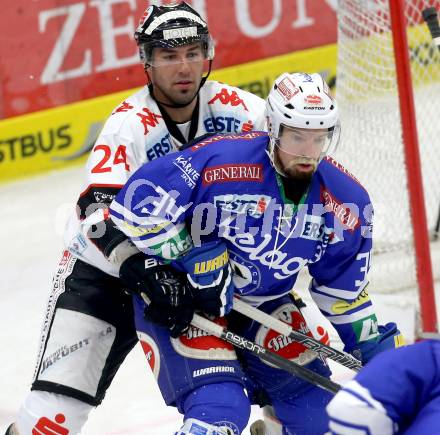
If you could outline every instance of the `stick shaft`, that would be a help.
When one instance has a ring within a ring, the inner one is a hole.
[[[270,363],[278,368],[286,371],[327,391],[335,394],[341,389],[340,385],[323,376],[282,357],[251,341],[246,339],[195,313],[191,322],[192,325],[210,334],[226,341],[237,347],[250,352],[265,361]],[[142,298],[147,305],[150,301],[145,293],[141,293]]]
[[[233,305],[233,309],[251,319],[256,321],[269,328],[303,345],[307,348],[316,352],[322,360],[328,358],[342,365],[355,371],[359,371],[362,367],[361,362],[346,352],[340,351],[324,344],[317,340],[312,338],[307,335],[295,330],[285,323],[262,311],[246,303],[235,297]]]
[[[191,324],[196,327],[222,339],[237,347],[250,352],[265,361],[280,369],[284,370],[325,390],[334,394],[340,390],[341,386],[325,377],[278,355],[259,345],[236,334],[195,313]]]

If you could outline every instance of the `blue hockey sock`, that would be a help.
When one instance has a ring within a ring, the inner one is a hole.
[[[272,400],[272,406],[274,407],[276,415],[283,425],[283,435],[291,434],[300,435],[319,435],[325,433],[328,427],[328,417],[325,408],[328,403],[333,397],[331,393],[324,391],[320,388],[312,386],[309,388],[305,389],[300,393],[288,399],[282,400]]]
[[[226,426],[231,428],[237,435],[241,433],[248,423],[250,415],[250,402],[244,391],[242,385],[234,382],[223,382],[205,385],[196,389],[187,395],[183,402],[184,419],[192,418],[218,426]]]

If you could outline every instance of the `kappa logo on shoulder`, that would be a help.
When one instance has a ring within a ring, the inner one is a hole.
[[[242,105],[245,110],[248,111],[248,109],[246,105],[243,100],[238,95],[236,91],[228,92],[227,88],[223,88],[220,92],[215,95],[208,103],[209,104],[214,104],[218,99],[223,105],[227,105],[229,104],[234,107],[241,105]]]
[[[154,128],[155,127],[159,124],[159,119],[162,119],[162,116],[154,113],[147,108],[143,108],[142,111],[146,113],[136,113],[136,115],[140,117],[142,125],[144,126],[144,135],[147,135],[149,131],[148,127]]]
[[[128,102],[124,101],[114,110],[115,111],[111,114],[113,115],[117,113],[124,112],[126,112],[134,108],[134,106],[130,105]]]

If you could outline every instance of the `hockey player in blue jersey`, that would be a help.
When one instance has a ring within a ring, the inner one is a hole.
[[[390,435],[395,434],[416,435],[440,435],[440,335],[439,340],[429,340],[420,342],[413,345],[382,353],[370,363],[334,397],[327,408],[330,419],[331,434],[348,435]]]
[[[348,350],[366,362],[379,352],[398,345],[400,334],[394,323],[379,327],[367,290],[371,245],[373,211],[368,194],[356,179],[329,154],[339,141],[340,128],[336,101],[331,96],[327,85],[318,74],[282,74],[274,83],[267,100],[268,131],[206,137],[191,144],[186,150],[143,166],[132,176],[110,206],[110,216],[141,252],[126,259],[121,265],[120,276],[134,293],[145,293],[151,302],[147,307],[140,297],[135,297],[136,325],[137,331],[166,403],[177,407],[184,417],[184,424],[177,434],[240,434],[248,422],[251,400],[263,396],[273,407],[285,434],[323,434],[327,428],[326,406],[331,395],[244,352],[239,355],[226,343],[188,325],[194,309],[228,324],[229,328],[318,373],[329,376],[331,371],[311,351],[254,322],[222,317],[230,312],[233,294],[311,335],[300,308],[289,296],[300,270],[307,267],[312,278],[309,291],[323,315],[332,323]]]

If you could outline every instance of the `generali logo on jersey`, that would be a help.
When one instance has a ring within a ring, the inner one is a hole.
[[[357,226],[358,227],[360,223],[357,213],[352,212],[350,208],[347,204],[342,203],[333,195],[329,191],[325,189],[321,189],[321,200],[323,201],[325,210],[332,212],[338,220],[342,223],[344,227],[353,232]]]
[[[247,112],[249,110],[243,100],[238,95],[236,91],[229,92],[226,88],[223,88],[220,92],[215,95],[208,103],[209,104],[214,104],[218,99],[223,105],[227,105],[229,104],[234,107],[241,105]]]
[[[202,182],[205,186],[217,183],[226,182],[249,181],[263,182],[263,168],[262,164],[225,164],[204,169],[202,176]]]

